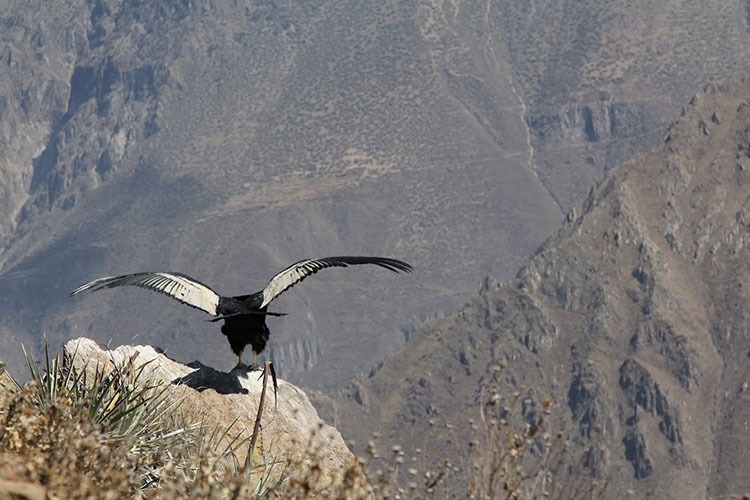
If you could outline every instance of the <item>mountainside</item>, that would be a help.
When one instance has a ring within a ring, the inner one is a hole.
[[[140,290],[117,290],[72,300],[66,295],[74,287],[95,277],[132,272],[167,270],[188,273],[226,295],[256,292],[276,270],[301,258],[345,254],[385,255],[406,260],[418,268],[414,275],[399,278],[370,270],[329,271],[286,293],[273,307],[290,315],[271,321],[271,356],[284,376],[300,384],[332,392],[403,346],[420,323],[458,308],[487,274],[506,279],[557,225],[562,215],[608,167],[649,146],[686,99],[706,80],[750,73],[747,6],[676,2],[635,8],[627,2],[527,2],[523,8],[505,2],[395,3],[261,1],[228,5],[224,2],[81,0],[64,3],[0,1],[0,203],[0,348],[12,372],[20,372],[20,341],[39,350],[43,333],[53,345],[84,334],[101,342],[157,344],[178,360],[196,359],[222,370],[235,363],[216,326],[203,323],[201,314]]]
[[[509,401],[519,389],[523,395],[522,418],[533,424],[548,396],[554,401],[550,431],[561,431],[574,444],[565,459],[573,471],[586,468],[607,482],[607,497],[625,497],[630,490],[639,498],[703,498],[750,492],[750,438],[746,430],[750,411],[750,267],[750,173],[750,82],[711,85],[693,98],[654,150],[614,168],[578,208],[570,213],[557,234],[549,238],[511,281],[499,282],[488,278],[478,298],[453,315],[423,326],[403,350],[386,361],[376,373],[356,379],[336,402],[334,414],[345,437],[364,436],[377,429],[391,442],[422,448],[426,442],[446,456],[456,456],[458,447],[433,427],[435,422],[453,423],[456,434],[465,435],[468,419],[477,419],[493,390]]]
[[[515,88],[522,89],[533,148],[533,157],[540,179],[565,212],[579,204],[593,184],[610,168],[655,145],[658,137],[693,93],[709,82],[729,77],[740,79],[749,73],[742,60],[747,56],[749,8],[747,4],[725,4],[719,7],[698,2],[661,2],[637,7],[625,0],[609,2],[551,2],[533,0],[529,2],[504,2],[496,18],[504,31],[507,50],[516,77]]]

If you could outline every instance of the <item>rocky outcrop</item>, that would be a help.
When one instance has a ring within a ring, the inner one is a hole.
[[[130,153],[134,144],[142,142],[157,131],[155,93],[167,80],[167,71],[162,64],[145,62],[145,54],[154,49],[151,37],[132,37],[133,21],[126,19],[135,13],[127,9],[114,13],[100,2],[91,12],[85,2],[70,2],[64,6],[58,6],[41,21],[31,21],[19,8],[15,15],[2,19],[4,48],[0,53],[0,60],[6,69],[0,79],[0,193],[4,194],[0,203],[0,245],[13,243],[7,237],[15,230],[14,240],[24,235],[39,214],[47,213],[55,208],[66,210],[72,208],[80,197],[111,176],[124,157]],[[155,21],[153,12],[139,12],[140,22],[147,24]],[[113,15],[119,18],[116,27],[112,22]],[[74,18],[77,22],[71,25],[69,20]]]
[[[131,360],[136,371],[144,367],[139,381],[158,384],[171,384],[173,397],[181,402],[176,411],[184,412],[189,421],[198,422],[202,421],[221,430],[228,429],[228,439],[249,437],[252,432],[259,406],[262,384],[257,372],[237,370],[228,373],[220,372],[196,362],[186,365],[177,362],[150,346],[123,346],[110,350],[104,349],[90,339],[80,337],[65,344],[65,352],[76,366],[89,370],[102,369],[106,372]],[[355,458],[335,428],[323,423],[304,391],[285,381],[279,379],[276,397],[269,382],[261,424],[261,431],[253,460],[307,463],[314,461],[325,481],[338,482]],[[239,464],[245,460],[245,446],[236,450]]]
[[[661,146],[616,168],[521,269],[514,280],[503,283],[486,281],[478,298],[453,317],[433,323],[417,332],[403,353],[388,362],[370,379],[358,379],[339,401],[338,413],[357,415],[338,425],[345,433],[412,415],[435,415],[451,423],[459,423],[492,389],[506,394],[523,393],[539,400],[547,394],[560,405],[551,412],[559,419],[551,429],[569,438],[565,467],[579,475],[587,471],[608,483],[607,496],[625,496],[629,491],[641,496],[693,498],[742,493],[750,488],[748,477],[736,465],[747,463],[750,446],[744,427],[750,414],[748,348],[750,234],[746,220],[750,204],[745,172],[750,116],[750,82],[713,84],[694,97],[663,137]],[[503,365],[503,386],[489,386],[485,376],[494,365]],[[419,444],[430,431],[417,423],[407,431]],[[422,361],[428,352],[440,369]],[[457,454],[456,447],[445,446],[443,455]],[[424,376],[429,396],[416,380]],[[465,371],[464,360],[471,362],[471,370]]]

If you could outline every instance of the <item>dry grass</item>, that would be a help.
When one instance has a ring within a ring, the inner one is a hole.
[[[265,463],[238,463],[236,450],[248,446],[248,457],[252,457],[252,439],[227,440],[232,424],[224,430],[186,421],[183,413],[174,411],[181,402],[173,397],[169,386],[153,385],[143,380],[143,367],[134,369],[133,358],[110,373],[84,369],[78,371],[59,356],[52,358],[47,354],[43,370],[27,355],[32,379],[22,387],[10,382],[0,387],[0,479],[0,498],[135,498],[444,498],[448,497],[489,498],[571,497],[571,493],[586,495],[586,490],[567,483],[561,488],[554,484],[554,468],[564,451],[564,439],[549,432],[548,418],[554,405],[548,400],[530,422],[524,395],[516,393],[507,402],[494,390],[484,402],[478,419],[469,421],[471,434],[465,456],[430,467],[422,449],[409,454],[398,445],[381,455],[377,448],[377,435],[364,454],[335,480],[323,474],[318,459],[322,454],[314,438],[303,451]],[[527,422],[519,426],[515,417],[523,413]],[[450,425],[438,432],[453,432]],[[597,496],[590,487],[588,497]]]
[[[546,398],[540,403],[541,409],[534,408],[535,399],[530,391],[516,391],[506,399],[494,390],[485,402],[478,422],[470,420],[471,438],[469,443],[468,496],[475,499],[572,498],[603,498],[608,482],[598,480],[582,467],[571,468],[572,464],[581,463],[584,455],[579,448],[572,445],[563,432],[556,430],[552,419],[557,407],[550,398]]]
[[[375,498],[411,499],[452,498],[486,499],[567,498],[602,498],[605,493],[608,483],[580,471],[586,469],[572,465],[582,463],[586,453],[571,442],[563,432],[557,404],[549,398],[539,400],[532,391],[518,391],[505,395],[501,377],[502,367],[496,366],[489,369],[489,377],[483,383],[483,390],[479,396],[476,412],[461,422],[448,423],[430,419],[423,448],[407,450],[398,445],[381,447],[382,437],[376,432],[359,460],[371,484]],[[458,450],[446,456],[435,448],[436,443],[449,443],[449,450]]]
[[[42,368],[27,354],[32,379],[21,388],[9,378],[0,389],[0,461],[4,466],[0,471],[0,498],[15,496],[30,498],[266,498],[287,497],[304,498],[321,497],[370,498],[371,492],[355,462],[337,481],[326,478],[316,460],[315,438],[297,460],[288,457],[263,463],[238,463],[236,451],[247,446],[251,458],[254,438],[229,440],[233,423],[225,428],[210,428],[201,422],[188,422],[184,412],[175,411],[182,402],[172,394],[172,386],[149,383],[143,376],[144,364],[137,368],[132,358],[108,374],[96,368],[78,370],[61,356],[47,356]]]

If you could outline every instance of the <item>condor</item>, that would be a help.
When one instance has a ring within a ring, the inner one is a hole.
[[[400,260],[378,257],[356,256],[340,256],[300,260],[276,274],[261,291],[248,295],[230,297],[220,296],[208,286],[184,274],[169,272],[145,272],[112,277],[105,277],[84,284],[72,291],[71,296],[86,291],[91,291],[122,286],[135,286],[165,294],[187,305],[201,310],[217,318],[209,321],[225,320],[221,330],[227,337],[232,350],[238,356],[239,360],[236,368],[247,368],[242,359],[243,352],[247,344],[251,345],[253,356],[253,363],[249,369],[259,369],[257,358],[265,349],[270,333],[266,323],[266,315],[279,316],[284,315],[267,311],[268,305],[286,290],[322,269],[333,267],[347,267],[351,265],[372,264],[396,272],[411,272],[414,268],[409,264]]]

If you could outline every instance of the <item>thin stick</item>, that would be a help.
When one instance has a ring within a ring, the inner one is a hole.
[[[277,385],[277,381],[275,371],[271,362],[266,360],[262,374],[263,382],[259,405],[256,417],[248,451],[242,470],[243,473],[251,466],[252,456],[254,452],[257,439],[261,429],[261,422],[269,373],[271,373],[274,385],[275,403],[276,405]]]

